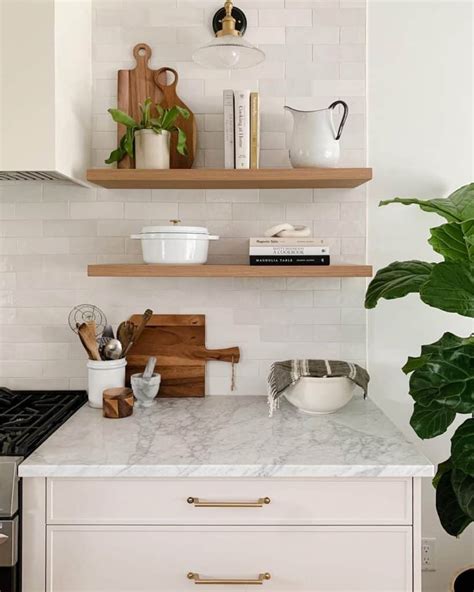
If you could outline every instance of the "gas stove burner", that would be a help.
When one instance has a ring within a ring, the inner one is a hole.
[[[0,456],[26,456],[32,452],[58,428],[77,410],[82,406],[87,399],[87,394],[83,391],[13,391],[0,387]]]

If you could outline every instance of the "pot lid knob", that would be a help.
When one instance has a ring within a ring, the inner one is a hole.
[[[182,222],[181,221],[180,219],[172,219],[168,221],[174,225],[177,225]]]

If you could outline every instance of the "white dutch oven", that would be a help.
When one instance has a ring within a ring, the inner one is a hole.
[[[131,238],[141,240],[143,258],[145,263],[150,264],[188,265],[197,264],[203,264],[207,262],[209,240],[218,240],[218,236],[209,235],[208,229],[204,227],[197,227],[173,225],[174,226],[154,226],[144,227],[140,234],[132,235]]]

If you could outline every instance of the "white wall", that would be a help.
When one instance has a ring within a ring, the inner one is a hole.
[[[265,228],[285,220],[311,225],[316,235],[328,240],[333,261],[363,262],[365,258],[366,187],[350,190],[145,190],[117,191],[53,185],[0,184],[0,383],[13,388],[80,388],[85,386],[85,353],[66,323],[68,312],[76,304],[92,302],[102,307],[113,324],[149,307],[160,313],[206,313],[208,347],[241,346],[242,358],[237,367],[237,394],[263,394],[266,390],[266,377],[271,361],[293,357],[339,357],[365,363],[365,314],[363,309],[364,279],[332,279],[153,278],[135,279],[87,278],[87,263],[141,261],[140,245],[128,237],[145,225],[164,223],[179,217],[184,223],[203,225],[222,238],[211,245],[211,263],[248,262],[248,237],[261,235]],[[338,97],[349,103],[351,114],[343,136],[343,164],[361,166],[366,162],[365,103],[365,0],[238,0],[248,19],[247,39],[263,48],[268,59],[256,68],[233,72],[203,69],[191,61],[193,49],[211,39],[211,15],[224,4],[221,0],[93,0],[93,164],[100,167],[116,143],[115,125],[106,110],[117,103],[116,82],[118,68],[134,68],[133,46],[141,41],[150,44],[153,53],[150,67],[171,66],[179,72],[178,93],[196,114],[199,133],[196,166],[221,166],[223,162],[222,89],[231,87],[260,90],[262,102],[262,166],[287,166],[291,116],[283,111],[284,104],[308,108],[326,107]],[[230,393],[230,365],[216,362],[207,365],[207,393],[222,395]]]
[[[437,260],[426,241],[429,228],[442,223],[442,219],[412,207],[393,205],[378,209],[378,200],[396,196],[443,197],[459,186],[471,182],[473,170],[472,15],[472,3],[452,1],[400,1],[368,0],[368,128],[369,163],[374,167],[375,179],[369,185],[368,259],[377,269],[395,260],[416,259]],[[421,345],[435,341],[446,330],[468,335],[474,329],[470,319],[437,311],[423,305],[415,295],[396,301],[384,301],[368,314],[368,350],[370,370],[373,380],[371,391],[378,403],[410,438],[417,440],[408,423],[413,405],[407,391],[407,379],[400,369],[408,355],[417,355]],[[473,561],[474,553],[472,525],[459,541],[444,534],[435,515],[433,488],[427,479],[423,496],[423,536],[437,538],[438,571],[424,573],[423,592],[446,592],[452,573]],[[437,463],[449,455],[449,435],[419,443],[424,453]]]

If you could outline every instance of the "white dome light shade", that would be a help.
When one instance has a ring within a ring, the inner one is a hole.
[[[193,55],[193,61],[200,65],[208,68],[227,69],[240,69],[253,67],[265,60],[265,55],[263,51],[255,47],[246,41],[240,36],[226,35],[217,37],[207,44],[196,50]]]

